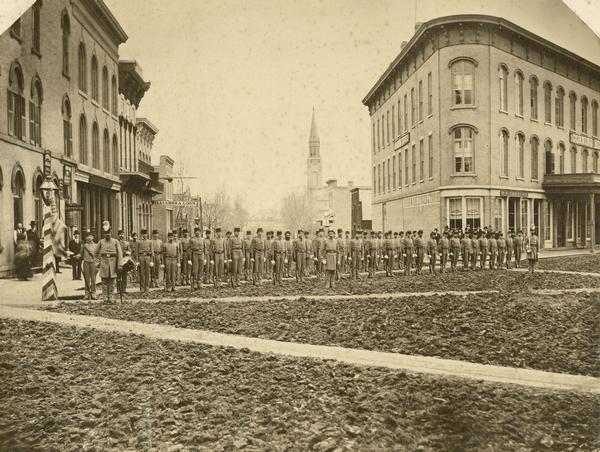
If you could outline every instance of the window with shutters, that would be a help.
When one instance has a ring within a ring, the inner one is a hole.
[[[572,130],[576,130],[576,95],[575,93],[571,91],[569,95],[570,109],[570,129]]]
[[[544,122],[550,124],[551,122],[551,110],[552,90],[552,86],[550,82],[546,81],[544,84]]]
[[[391,116],[392,135],[392,141],[395,139],[396,135],[395,113],[395,107],[396,106],[392,105]]]
[[[517,178],[524,178],[524,145],[525,137],[521,132],[516,135],[517,155],[518,160],[517,163]]]
[[[581,97],[581,129],[582,133],[587,134],[588,130],[588,100],[586,96]]]
[[[424,145],[424,140],[420,138],[419,145],[419,178],[420,182],[424,182],[425,172],[425,157],[424,152],[425,154]]]
[[[10,68],[7,93],[7,115],[8,135],[12,136],[21,140],[26,140],[26,114],[25,99],[23,95],[24,85],[23,75],[20,65],[15,61]]]
[[[515,74],[515,100],[516,114],[519,116],[523,116],[523,84],[524,78],[522,72],[518,71]]]
[[[429,179],[433,179],[433,167],[434,163],[433,150],[433,142],[432,135],[428,135],[428,163],[429,161],[428,168],[428,175]]]
[[[550,139],[546,139],[544,143],[545,159],[545,175],[550,175],[555,173],[554,158],[553,150],[552,146],[552,142]]]
[[[397,185],[396,172],[396,156],[395,154],[392,158],[392,178],[393,176],[392,183],[392,187],[395,191]]]
[[[405,172],[404,170],[405,178],[405,186],[409,186],[409,153],[408,146],[405,150],[404,157],[404,164]]]
[[[42,92],[41,82],[36,78],[32,83],[31,99],[29,103],[29,120],[30,128],[29,126],[30,143],[37,146],[41,146],[42,142],[41,133],[41,114]]]
[[[411,150],[411,154],[412,174],[412,181],[413,185],[417,181],[416,174],[417,163],[416,154],[416,145],[412,143]]]
[[[416,113],[415,96],[415,92],[414,88],[411,88],[410,94],[411,108],[411,127],[414,127],[416,119]]]
[[[418,83],[418,115],[419,121],[423,121],[423,110],[424,106],[423,91],[423,83],[421,79]]]
[[[408,105],[407,94],[405,94],[404,97],[403,114],[404,112],[404,126],[403,130],[405,131],[408,130]]]
[[[432,116],[433,104],[433,92],[432,79],[432,75],[431,71],[428,75],[428,116]]]
[[[595,137],[599,136],[598,135],[598,102],[594,99],[591,104],[591,109],[592,115],[591,113],[592,129],[592,135]]]
[[[63,149],[64,155],[68,157],[72,157],[72,135],[71,112],[71,105],[68,96],[65,95],[62,105],[63,131]]]
[[[32,33],[32,50],[39,55],[41,51],[40,40],[40,27],[41,1],[38,0],[32,7],[32,24],[33,28]]]
[[[533,75],[530,79],[530,115],[531,119],[538,120],[538,87],[539,83],[537,78]]]

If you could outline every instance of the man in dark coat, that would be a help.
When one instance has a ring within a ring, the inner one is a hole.
[[[79,231],[75,230],[73,235],[73,239],[69,242],[68,249],[72,253],[71,260],[73,280],[81,280],[81,273],[82,251],[82,243],[80,239],[80,235]]]

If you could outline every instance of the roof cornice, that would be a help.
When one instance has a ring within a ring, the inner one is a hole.
[[[106,5],[103,0],[82,0],[81,4],[85,7],[95,16],[99,18],[102,24],[113,37],[114,37],[118,44],[124,43],[128,40],[128,36],[122,27]]]

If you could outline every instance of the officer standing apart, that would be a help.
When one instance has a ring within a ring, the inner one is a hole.
[[[328,288],[335,289],[335,276],[337,268],[338,255],[339,251],[339,246],[338,242],[335,237],[335,234],[333,230],[328,230],[328,239],[324,241],[321,249],[321,253],[325,259],[325,264],[324,264],[327,275],[328,283]]]
[[[147,229],[141,229],[141,238],[136,243],[136,253],[138,257],[139,267],[139,274],[140,290],[142,294],[146,294],[148,292],[150,285],[150,274],[152,269],[150,265],[153,261],[155,251],[153,247],[153,242],[147,238]]]
[[[230,250],[231,254],[229,258],[231,259],[230,272],[231,284],[233,288],[238,288],[240,283],[240,274],[243,268],[244,253],[243,252],[243,242],[240,236],[240,227],[235,227],[233,236],[230,240]]]
[[[529,265],[529,272],[533,274],[535,269],[535,266],[538,260],[539,244],[539,239],[536,232],[535,226],[531,226],[530,235],[525,238],[524,242],[527,258]]]
[[[196,227],[194,229],[194,237],[191,238],[189,243],[192,263],[191,274],[191,290],[199,289],[202,282],[202,276],[205,259],[205,249],[204,240],[200,233],[200,228]]]
[[[299,229],[297,233],[297,237],[293,244],[293,254],[296,264],[296,282],[303,282],[304,274],[304,266],[306,261],[306,257],[308,253],[308,242],[304,239],[304,235],[303,230]]]
[[[123,255],[119,241],[111,237],[111,229],[109,221],[104,221],[102,224],[103,239],[98,242],[95,257],[100,259],[100,267],[99,271],[102,283],[103,301],[109,303],[111,302],[110,296],[114,291],[117,272],[121,272]]]

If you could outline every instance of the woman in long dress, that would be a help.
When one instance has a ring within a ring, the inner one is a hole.
[[[27,239],[25,233],[19,233],[17,236],[17,242],[15,256],[15,262],[16,274],[19,280],[28,280],[32,275],[31,265],[32,249],[32,245]]]

